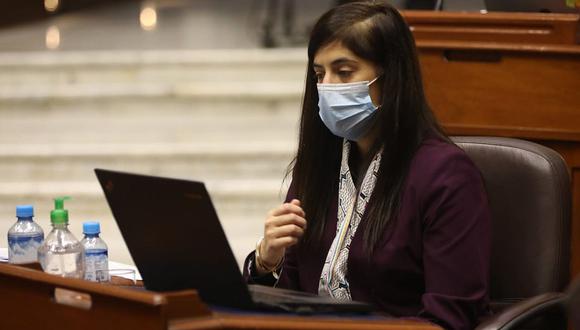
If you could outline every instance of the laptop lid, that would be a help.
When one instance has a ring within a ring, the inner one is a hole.
[[[248,290],[204,184],[199,182],[133,174],[100,169],[94,169],[106,197],[107,201],[133,259],[142,276],[146,289],[156,291],[170,291],[196,288],[204,301],[210,304],[240,308],[249,308],[253,306]]]

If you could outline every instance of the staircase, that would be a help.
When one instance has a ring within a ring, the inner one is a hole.
[[[239,264],[262,233],[265,214],[283,200],[287,184],[282,180],[296,147],[298,123],[306,64],[306,51],[302,49],[269,50],[40,52],[0,54],[0,232],[5,233],[15,220],[15,205],[27,203],[35,204],[37,220],[47,233],[50,229],[49,216],[53,197],[65,195],[73,197],[66,205],[71,215],[71,230],[80,238],[82,220],[101,220],[102,236],[109,245],[111,260],[133,263],[92,171],[96,167],[203,181],[207,186]],[[0,246],[6,246],[6,238],[0,240]]]

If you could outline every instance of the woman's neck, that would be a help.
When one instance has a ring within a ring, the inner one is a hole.
[[[374,150],[370,150],[374,147],[375,142],[378,137],[378,131],[375,126],[369,133],[355,142],[358,153],[360,159],[364,161],[375,156],[370,154]]]
[[[353,179],[355,185],[358,189],[363,179],[372,158],[371,151],[373,141],[369,139],[361,139],[352,144],[351,150],[349,157],[349,165]],[[356,148],[352,145],[354,144]]]
[[[359,139],[361,140],[355,142],[356,146],[359,158],[359,159],[364,160],[369,158],[370,157],[369,153],[372,146],[372,141],[369,139]]]

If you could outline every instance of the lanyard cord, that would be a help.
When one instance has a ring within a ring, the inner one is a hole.
[[[352,218],[354,209],[357,203],[358,192],[355,193],[352,199],[353,200],[348,210],[342,225],[339,230],[339,239],[332,258],[327,275],[327,283],[330,284],[331,282],[333,271],[336,265],[336,262],[340,253],[347,232]]]

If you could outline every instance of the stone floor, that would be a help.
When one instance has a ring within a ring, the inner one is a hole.
[[[48,231],[51,199],[61,195],[71,196],[68,206],[71,213],[71,229],[80,237],[82,220],[98,220],[102,222],[103,238],[109,243],[111,259],[131,263],[131,259],[94,176],[93,169],[97,167],[202,181],[206,183],[235,255],[240,263],[261,234],[265,213],[282,200],[284,173],[295,151],[303,74],[305,68],[304,49],[264,50],[242,50],[178,50],[27,52],[0,54],[0,194],[0,232],[6,232],[14,220],[14,206],[30,202],[36,206],[38,222]],[[226,57],[235,52],[235,60]]]

